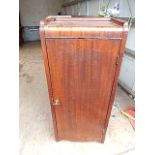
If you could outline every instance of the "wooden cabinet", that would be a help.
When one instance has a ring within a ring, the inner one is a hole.
[[[127,23],[121,20],[108,18],[93,18],[71,17],[66,17],[51,17],[41,21],[40,24],[40,30],[41,42],[44,59],[50,101],[53,118],[56,140],[88,141],[98,141],[103,142],[104,140],[115,95],[122,58],[124,52],[128,29]]]

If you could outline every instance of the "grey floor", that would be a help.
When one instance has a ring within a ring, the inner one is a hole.
[[[93,154],[111,155],[134,154],[135,140],[135,135],[134,131],[127,118],[123,116],[120,112],[120,110],[134,104],[134,101],[118,86],[116,97],[111,116],[106,136],[105,144],[101,144],[96,142],[73,142],[65,141],[55,142],[53,129],[52,118],[51,114],[47,88],[46,80],[43,61],[40,44],[39,42],[32,42],[30,43],[25,43],[21,49],[20,47],[20,111],[20,155],[95,155]]]

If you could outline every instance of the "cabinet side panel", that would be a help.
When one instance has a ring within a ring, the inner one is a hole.
[[[44,64],[46,76],[48,88],[48,90],[50,102],[52,115],[54,128],[55,135],[55,139],[58,140],[57,131],[57,127],[56,118],[54,106],[52,105],[53,101],[53,97],[52,84],[52,75],[50,74],[49,65],[47,50],[47,47],[46,46],[44,32],[45,34],[44,30],[44,26],[40,26],[40,32],[41,44],[43,56],[44,62]]]
[[[107,128],[108,126],[109,120],[111,113],[112,107],[115,97],[117,87],[118,83],[119,73],[120,75],[120,70],[122,62],[123,55],[124,55],[126,40],[127,40],[127,36],[128,32],[123,32],[122,34],[122,38],[123,38],[120,45],[119,58],[117,64],[116,73],[115,71],[115,76],[113,84],[113,86],[110,99],[109,105],[106,118],[105,125],[104,124],[105,133],[106,133]],[[106,134],[104,134],[102,138],[102,142],[104,142],[105,138],[105,136]]]

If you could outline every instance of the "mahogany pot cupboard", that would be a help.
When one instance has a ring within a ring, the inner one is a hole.
[[[115,18],[91,17],[52,16],[50,16],[40,22],[40,29],[41,43],[48,86],[49,95],[53,119],[55,135],[56,140],[86,141],[95,141],[104,142],[109,119],[111,113],[112,105],[114,101],[118,80],[122,59],[125,49],[125,45],[128,32],[128,27],[127,22]]]

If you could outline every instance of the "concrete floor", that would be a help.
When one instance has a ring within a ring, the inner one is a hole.
[[[48,95],[47,86],[42,55],[39,41],[24,44],[20,51],[20,121],[20,155],[74,155],[95,155],[93,154],[111,155],[134,154],[135,140],[134,141],[135,136],[134,131],[127,118],[122,115],[119,110],[127,107],[134,104],[134,102],[122,89],[118,87],[115,102],[109,124],[106,137],[105,143],[101,144],[96,142],[81,142],[83,143],[65,141],[55,142],[53,129],[52,118],[50,109],[50,105]]]

